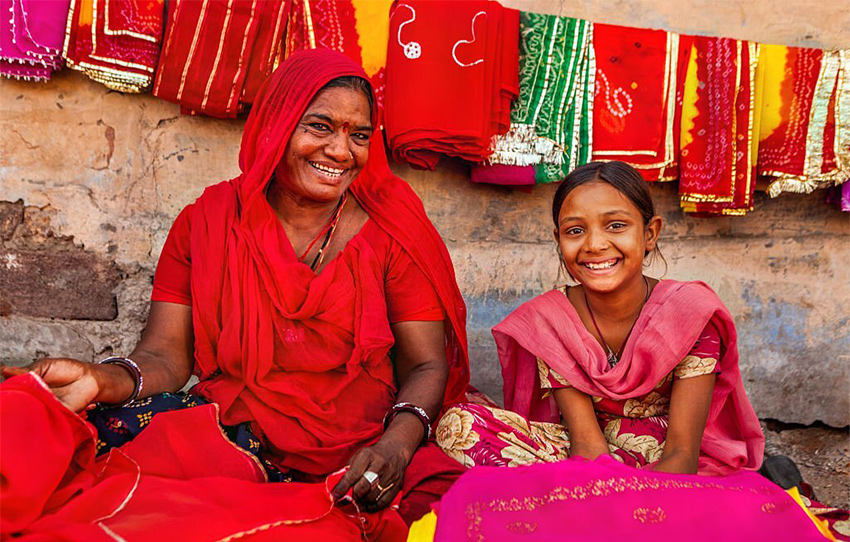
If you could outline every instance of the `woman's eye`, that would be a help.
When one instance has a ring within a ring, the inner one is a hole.
[[[310,127],[318,131],[328,131],[330,130],[327,125],[320,123],[310,123],[309,126]]]

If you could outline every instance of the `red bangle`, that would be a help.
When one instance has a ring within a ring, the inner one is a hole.
[[[385,415],[383,423],[385,431],[389,425],[397,414],[401,412],[408,412],[415,415],[419,419],[423,426],[424,432],[422,443],[428,442],[432,435],[431,420],[427,413],[423,408],[408,402],[401,402],[394,405],[390,411]]]

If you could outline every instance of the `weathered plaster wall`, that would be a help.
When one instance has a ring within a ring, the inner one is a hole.
[[[150,97],[115,94],[75,73],[63,72],[46,85],[0,80],[0,361],[21,364],[41,355],[68,355],[86,359],[131,350],[144,324],[154,266],[169,226],[179,210],[197,197],[208,184],[235,176],[242,122],[180,116],[177,106]],[[652,190],[666,222],[662,246],[669,265],[667,277],[705,280],[717,290],[735,316],[739,327],[742,370],[759,417],[806,424],[819,420],[835,427],[850,424],[850,218],[825,205],[822,194],[758,199],[756,211],[745,218],[693,219],[679,213],[675,185],[657,185]],[[474,382],[486,391],[500,397],[501,381],[490,328],[525,300],[551,287],[558,279],[548,214],[554,186],[541,187],[528,194],[469,184],[464,164],[446,161],[435,173],[416,172],[400,164],[395,170],[412,184],[449,247],[468,306]],[[850,12],[843,1],[639,0],[568,2],[507,0],[506,5],[615,23],[821,47],[850,47]]]

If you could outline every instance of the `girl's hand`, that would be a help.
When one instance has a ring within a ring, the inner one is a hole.
[[[581,457],[592,461],[601,455],[605,455],[611,453],[606,442],[600,443],[596,442],[592,443],[588,443],[573,440],[570,444],[569,457]]]
[[[372,512],[385,508],[392,502],[401,489],[404,472],[409,462],[411,454],[401,446],[383,439],[374,445],[358,451],[352,458],[349,464],[349,470],[332,490],[332,495],[335,500],[341,499],[351,488],[355,501],[367,511]],[[377,474],[378,479],[371,485],[362,475],[368,471]]]

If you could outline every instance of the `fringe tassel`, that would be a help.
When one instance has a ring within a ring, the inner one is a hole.
[[[493,152],[486,162],[490,163],[515,166],[526,166],[546,163],[561,166],[564,162],[564,149],[551,139],[540,137],[536,132],[535,125],[514,123],[506,134],[495,137],[491,145]]]

